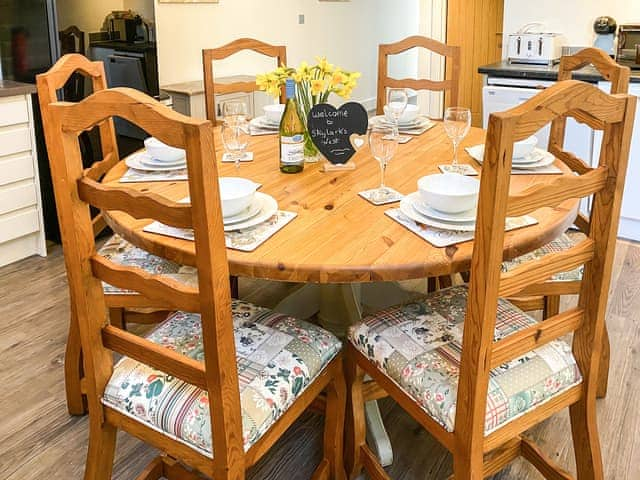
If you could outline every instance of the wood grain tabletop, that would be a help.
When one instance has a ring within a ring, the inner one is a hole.
[[[358,192],[376,187],[379,183],[379,167],[366,146],[361,148],[352,159],[357,168],[348,172],[320,172],[320,164],[307,165],[301,174],[284,174],[279,171],[277,135],[251,137],[249,148],[254,154],[254,160],[237,168],[233,164],[221,163],[222,143],[216,131],[217,163],[219,176],[241,176],[263,184],[260,191],[275,197],[281,210],[298,212],[297,218],[252,252],[226,251],[231,275],[286,281],[332,283],[404,280],[447,274],[469,269],[473,246],[473,240],[444,248],[436,248],[384,214],[386,210],[399,204],[375,206],[358,196]],[[427,132],[402,145],[388,166],[385,178],[386,185],[406,194],[417,191],[417,180],[422,176],[438,172],[438,165],[452,162],[452,144],[439,124]],[[555,208],[542,208],[533,213],[539,224],[508,232],[505,239],[505,258],[512,258],[541,246],[564,232],[576,218],[578,201],[570,200]],[[136,220],[120,212],[107,212],[106,219],[113,230],[140,247],[183,264],[194,265],[194,242],[143,232],[143,228],[150,220]],[[187,182],[150,182],[126,184],[141,191],[153,191],[173,200],[180,200],[188,195]],[[536,182],[552,182],[559,175],[513,175],[511,179],[511,192],[516,193]],[[485,135],[483,129],[472,128],[461,147],[483,143]],[[105,178],[104,182],[117,182],[127,169],[121,161]],[[479,165],[461,148],[460,160],[479,169]],[[571,173],[560,161],[555,162],[567,174]]]

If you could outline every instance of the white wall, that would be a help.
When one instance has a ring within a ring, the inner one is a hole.
[[[548,26],[546,30],[564,34],[567,38],[569,44],[573,46],[587,46],[592,44],[594,39],[593,22],[599,16],[607,15],[612,17],[619,23],[640,23],[640,0],[537,0],[533,2],[529,0],[505,0],[504,17],[504,34],[513,33],[524,24],[538,21],[543,22]],[[506,57],[507,48],[502,49]]]
[[[419,16],[419,0],[353,0],[349,2],[321,2],[316,0],[222,0],[219,4],[179,4],[155,3],[156,13],[160,85],[202,79],[201,49],[220,46],[240,37],[252,37],[269,43],[287,45],[288,64],[296,65],[303,60],[313,62],[316,56],[326,55],[329,60],[347,70],[358,70],[363,74],[354,93],[354,99],[361,101],[375,97],[377,69],[377,46],[381,43],[395,41],[418,32]],[[235,61],[216,62],[216,74],[253,74],[271,69],[275,66],[271,62],[259,61],[257,55],[246,54]],[[407,55],[389,67],[395,75],[416,77],[417,69],[415,55]],[[305,24],[298,25],[298,14],[305,14]]]

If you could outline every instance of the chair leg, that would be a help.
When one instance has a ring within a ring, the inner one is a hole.
[[[361,473],[363,466],[363,462],[361,456],[361,449],[366,443],[366,434],[365,407],[363,392],[363,382],[365,373],[357,364],[354,353],[350,344],[347,344],[346,350],[345,367],[345,374],[347,390],[347,405],[345,429],[345,462],[348,478],[352,480],[356,478]]]
[[[596,417],[596,405],[595,398],[590,398],[585,394],[580,401],[570,407],[570,416],[577,472],[577,480],[603,480],[603,469]]]
[[[126,330],[125,309],[121,307],[109,307],[109,320],[112,325],[121,329]]]
[[[320,477],[325,477],[334,480],[346,480],[343,455],[344,451],[343,445],[344,437],[345,412],[346,404],[346,389],[342,365],[342,358],[337,365],[334,380],[327,386],[326,393],[325,424],[324,431],[324,458],[317,470]],[[320,475],[320,473],[327,471],[327,475]]]
[[[239,299],[239,286],[238,277],[236,276],[231,275],[229,278],[230,283],[231,297],[234,299]]]
[[[558,314],[560,309],[560,295],[550,295],[544,297],[543,319],[546,319]]]
[[[476,454],[469,457],[465,457],[455,454],[453,456],[453,467],[454,473],[452,479],[455,480],[484,480],[483,454],[478,455]]]
[[[64,370],[67,407],[69,414],[77,416],[81,416],[87,414],[86,399],[81,390],[81,379],[84,375],[82,352],[79,332],[79,328],[73,305],[72,304],[70,318],[69,329],[65,352]]]
[[[90,421],[89,444],[87,455],[87,461],[84,476],[85,480],[110,480],[112,476],[112,472],[115,452],[117,429],[113,426],[106,423],[96,414]]]
[[[610,354],[610,341],[606,322],[605,324],[602,348],[598,373],[597,388],[597,392],[596,394],[597,398],[605,398],[607,394],[609,374]]]

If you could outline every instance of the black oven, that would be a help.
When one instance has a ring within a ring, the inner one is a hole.
[[[636,24],[632,25],[622,25],[619,27],[618,40],[617,61],[622,65],[628,66],[632,69],[640,69],[640,24]]]

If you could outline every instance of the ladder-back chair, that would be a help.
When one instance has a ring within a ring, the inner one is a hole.
[[[228,83],[224,83],[216,82],[214,73],[213,64],[213,60],[222,60],[243,51],[253,51],[268,57],[273,57],[276,61],[276,66],[286,65],[286,46],[276,46],[257,40],[249,38],[242,38],[229,43],[221,47],[209,49],[203,49],[202,54],[203,59],[205,102],[207,119],[211,120],[215,125],[217,122],[217,113],[215,107],[215,95],[221,94],[257,92],[259,89],[254,81],[247,81]],[[285,93],[283,92],[280,99],[281,103],[286,103]]]
[[[461,54],[459,46],[451,46],[430,38],[421,36],[411,36],[395,43],[379,45],[378,66],[377,101],[376,113],[380,115],[384,114],[384,106],[386,102],[387,88],[408,88],[416,90],[442,91],[448,93],[447,104],[453,106],[458,105]],[[396,79],[389,76],[388,69],[388,56],[399,54],[416,47],[420,47],[445,57],[446,61],[446,79],[439,81],[427,79]]]
[[[58,100],[58,92],[66,86],[69,80],[79,76],[90,80],[94,93],[107,88],[103,63],[99,61],[91,61],[79,54],[67,54],[60,58],[50,70],[37,76],[37,86],[46,144],[50,155],[58,140],[58,133],[52,129],[50,106]],[[167,306],[163,302],[153,301],[135,292],[129,292],[105,283],[105,297],[112,323],[124,326],[126,322],[141,323],[155,323],[166,318],[169,312],[162,309]],[[72,301],[70,323],[65,355],[65,383],[68,411],[74,415],[86,414],[86,404],[82,379],[83,375],[82,352],[77,321]],[[179,265],[149,254],[127,242],[115,234],[106,241],[100,252],[121,263],[142,266],[146,265],[155,271],[174,275],[190,282],[194,275],[193,269]],[[98,125],[102,158],[91,166],[90,175],[97,181],[120,161],[115,131],[112,119],[107,119]],[[102,232],[107,225],[101,212],[92,219],[92,227],[95,237]],[[160,309],[155,311],[133,311],[129,308]],[[82,132],[80,139],[86,139],[86,132]],[[62,219],[58,209],[58,215],[62,227]]]
[[[611,81],[611,94],[628,94],[630,75],[630,69],[617,63],[602,50],[595,48],[586,48],[573,55],[562,57],[559,67],[558,81],[571,80],[573,72],[592,64],[605,80]],[[556,315],[560,310],[560,295],[577,295],[581,289],[582,269],[578,268],[569,272],[561,272],[549,280],[539,285],[533,285],[521,293],[529,299],[520,305],[529,309],[543,308],[544,317]],[[503,267],[506,272],[515,267],[521,262],[544,256],[546,253],[561,251],[571,246],[588,234],[589,224],[588,219],[579,212],[575,222],[578,231],[569,231],[561,237],[538,249],[514,260],[505,262]],[[551,125],[549,151],[574,171],[580,174],[585,172],[585,165],[572,154],[563,150],[567,116],[555,118]],[[598,397],[606,396],[608,381],[610,349],[608,333],[605,327],[602,363],[599,373]],[[580,121],[579,115],[575,118]]]
[[[343,479],[342,444],[345,392],[339,340],[317,327],[245,302],[231,300],[222,213],[218,187],[213,127],[209,121],[192,119],[175,112],[134,89],[118,88],[98,91],[78,104],[56,103],[49,106],[48,123],[57,140],[51,145],[50,156],[61,220],[65,261],[72,300],[75,306],[85,358],[90,433],[85,479],[98,480],[111,478],[117,430],[124,430],[165,453],[157,459],[138,478],[199,479],[188,467],[217,480],[242,480],[246,472],[321,393],[326,390],[324,456],[314,478]],[[115,116],[126,119],[168,145],[186,150],[190,204],[175,202],[153,193],[143,193],[125,186],[100,184],[89,171],[83,171],[78,146],[78,134]],[[89,215],[89,204],[104,211],[119,210],[135,218],[151,219],[179,228],[193,228],[196,255],[197,281],[192,286],[133,266],[116,264],[96,251]],[[136,336],[109,322],[105,314],[105,297],[101,282],[142,293],[146,298],[169,303],[176,312],[145,337]],[[117,364],[113,364],[114,351],[124,356]]]
[[[482,173],[470,283],[434,292],[423,300],[382,311],[351,328],[347,350],[347,390],[350,401],[346,456],[349,475],[354,478],[363,465],[373,479],[389,479],[364,442],[363,407],[367,399],[361,385],[365,372],[453,454],[454,480],[479,480],[495,474],[520,455],[529,461],[547,478],[570,480],[572,476],[547,457],[524,435],[525,431],[569,406],[578,480],[604,479],[596,416],[597,379],[617,230],[637,99],[628,95],[610,95],[589,84],[571,80],[554,85],[518,107],[490,116]],[[553,120],[566,116],[576,116],[593,128],[603,130],[602,152],[597,166],[591,169],[581,161],[581,175],[564,175],[547,184],[533,184],[518,192],[509,193],[513,143],[528,137]],[[593,195],[593,206],[589,220],[590,228],[584,240],[570,248],[521,265],[506,273],[501,271],[505,240],[518,232],[505,233],[505,217],[517,217],[545,208],[575,208],[577,199]],[[584,274],[577,307],[539,322],[505,300],[559,272],[568,270],[584,264]],[[572,346],[560,339],[573,331]]]

